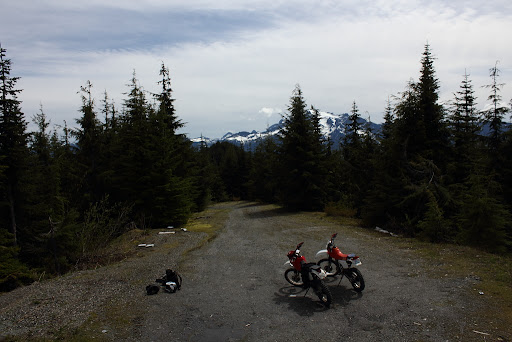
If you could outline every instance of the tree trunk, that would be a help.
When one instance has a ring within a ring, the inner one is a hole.
[[[9,207],[11,219],[11,227],[10,231],[14,236],[14,244],[16,247],[17,243],[17,232],[16,219],[15,210],[14,197],[12,193],[12,188],[11,184],[8,184],[7,188],[7,192]]]

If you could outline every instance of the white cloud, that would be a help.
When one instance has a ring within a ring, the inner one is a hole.
[[[278,108],[272,108],[264,107],[259,110],[259,113],[264,115],[265,117],[269,118],[273,116],[275,114],[281,114],[282,112],[282,110]]]

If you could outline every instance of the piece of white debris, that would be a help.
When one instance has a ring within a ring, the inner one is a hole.
[[[480,296],[481,295],[484,295],[484,292],[483,291],[479,291]]]
[[[154,244],[146,244],[146,247],[154,247]]]
[[[175,227],[173,226],[167,226],[167,229],[172,229]]]
[[[473,332],[479,334],[489,336],[491,335],[488,333],[478,331],[474,330],[473,331]]]
[[[105,330],[102,330],[102,333],[107,333],[109,331]]]
[[[181,228],[182,231],[186,232],[188,230],[185,228]]]
[[[164,231],[165,232],[161,232],[157,233],[160,235],[169,234],[175,234],[175,232],[173,231],[168,232]]]
[[[395,237],[399,236],[393,233],[383,229],[377,226],[375,228],[376,231],[384,234],[388,234],[394,237]]]
[[[143,244],[139,244],[138,247],[146,247],[146,244],[142,243]]]

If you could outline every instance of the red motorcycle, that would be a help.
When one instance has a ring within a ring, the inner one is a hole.
[[[332,297],[330,292],[323,280],[328,275],[321,267],[314,263],[306,263],[306,260],[304,256],[300,255],[300,249],[304,242],[300,242],[294,250],[288,252],[287,255],[289,260],[284,264],[292,267],[287,269],[284,274],[285,278],[291,285],[303,287],[307,289],[305,296],[309,290],[309,288],[313,288],[313,290],[320,300],[326,307],[330,307],[332,301]]]
[[[338,233],[334,233],[328,242],[325,250],[321,250],[317,252],[316,256],[319,257],[326,255],[329,257],[319,260],[317,264],[326,272],[328,277],[332,277],[341,274],[340,283],[345,275],[351,283],[355,291],[362,292],[365,287],[365,283],[362,274],[356,267],[361,265],[362,263],[359,257],[354,254],[345,254],[341,252],[339,248],[335,246],[334,241]],[[342,261],[346,261],[347,267],[343,267]]]

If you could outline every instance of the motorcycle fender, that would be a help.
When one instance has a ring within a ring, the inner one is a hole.
[[[361,265],[362,263],[360,259],[355,259],[352,264],[352,267],[356,267]]]
[[[324,254],[327,254],[327,250],[325,249],[323,250],[321,250],[316,253],[316,257],[318,257]]]
[[[293,267],[292,263],[289,261],[287,261],[283,264],[285,265]]]

